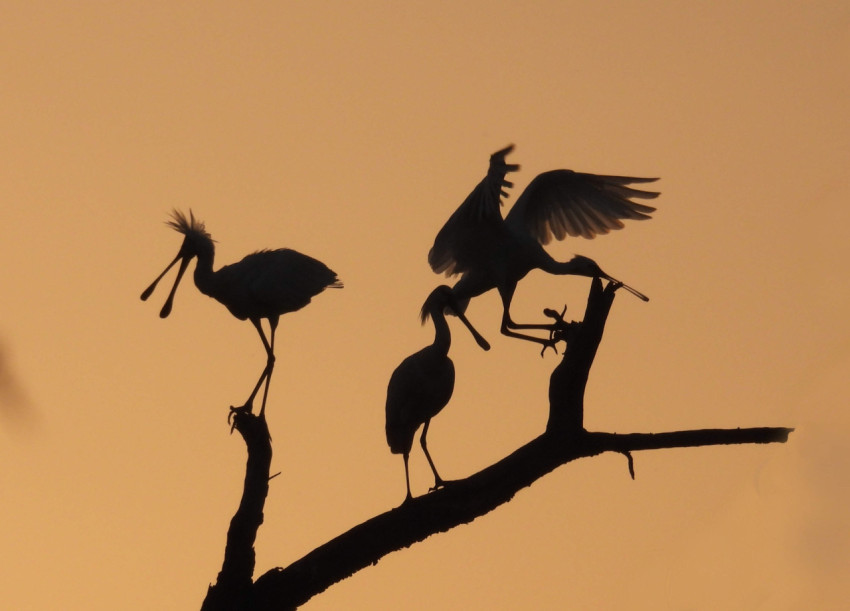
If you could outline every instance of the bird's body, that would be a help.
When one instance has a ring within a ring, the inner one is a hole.
[[[261,251],[248,255],[238,262],[224,266],[216,271],[212,271],[212,260],[198,260],[194,276],[195,283],[200,291],[222,303],[237,319],[244,320],[254,318],[270,320],[283,314],[299,310],[311,302],[312,297],[322,292],[325,288],[337,286],[338,281],[335,273],[318,260],[293,250],[285,249]]]
[[[455,369],[452,361],[448,356],[448,351],[433,344],[405,358],[392,374],[388,387],[386,418],[386,427],[387,441],[392,452],[398,454],[409,454],[416,431],[420,426],[438,414],[448,403],[453,393],[455,378]]]
[[[301,309],[326,288],[341,288],[342,284],[335,273],[318,260],[290,249],[263,250],[248,255],[238,262],[214,270],[214,242],[202,223],[196,220],[192,214],[188,218],[176,210],[168,225],[185,236],[178,255],[142,294],[143,301],[148,298],[164,275],[180,260],[177,278],[159,315],[164,318],[170,314],[175,293],[181,278],[192,258],[197,258],[194,281],[200,291],[222,303],[237,319],[251,321],[259,333],[267,354],[266,367],[245,405],[239,408],[250,412],[253,400],[261,385],[266,382],[260,415],[264,414],[268,385],[274,365],[274,338],[280,315]],[[266,337],[261,325],[263,319],[269,320],[270,338]]]
[[[422,310],[422,322],[430,317],[434,323],[435,335],[433,343],[404,359],[392,374],[388,387],[386,405],[386,438],[392,453],[403,454],[407,487],[406,501],[411,498],[409,481],[408,460],[414,437],[419,427],[424,425],[420,441],[435,478],[435,489],[444,483],[438,474],[427,448],[426,438],[430,420],[447,405],[453,393],[455,378],[454,364],[448,355],[451,344],[451,334],[444,313],[445,308],[457,309],[449,287],[441,285],[430,294]],[[470,324],[461,311],[456,312],[484,350],[489,349],[489,345]]]
[[[518,282],[535,268],[551,274],[571,274],[614,279],[602,271],[596,263],[586,257],[577,256],[567,262],[560,262],[551,257],[543,247],[553,237],[560,240],[568,235],[589,238],[623,227],[623,219],[646,220],[655,208],[634,202],[630,198],[655,198],[659,193],[631,188],[629,184],[651,182],[657,179],[587,174],[564,170],[547,171],[534,178],[505,217],[501,213],[501,196],[508,194],[502,189],[514,186],[504,178],[508,172],[519,170],[519,166],[505,163],[505,156],[513,150],[512,146],[492,154],[488,173],[445,224],[436,237],[428,258],[433,271],[447,275],[462,274],[452,290],[462,309],[470,299],[494,288],[499,290],[504,310],[501,330],[503,334],[546,344],[546,340],[518,333],[513,329],[545,328],[545,325],[520,325],[511,320],[509,307]],[[626,289],[644,300],[645,296],[625,285]]]

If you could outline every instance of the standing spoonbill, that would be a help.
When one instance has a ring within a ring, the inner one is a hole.
[[[491,155],[488,173],[442,227],[427,257],[433,271],[448,275],[463,274],[452,290],[461,308],[465,308],[469,300],[493,288],[498,289],[503,305],[501,332],[505,335],[548,345],[548,340],[518,333],[514,329],[549,329],[551,325],[516,324],[511,318],[509,309],[518,282],[534,269],[560,275],[566,274],[598,277],[617,282],[589,258],[578,255],[566,262],[556,261],[541,247],[555,237],[558,241],[569,235],[590,238],[623,227],[622,219],[647,220],[655,208],[634,202],[630,198],[653,199],[660,193],[631,188],[629,184],[653,182],[658,179],[587,174],[564,169],[541,173],[533,179],[504,219],[501,213],[501,196],[508,196],[504,189],[514,185],[505,179],[506,174],[520,169],[518,165],[505,163],[505,157],[514,149],[511,145]],[[648,297],[621,282],[624,288],[646,302]]]
[[[245,404],[230,410],[251,412],[254,399],[261,385],[265,382],[262,405],[259,415],[264,416],[268,388],[275,361],[274,351],[275,333],[280,315],[301,309],[326,288],[343,288],[336,274],[320,261],[290,249],[262,250],[246,256],[238,262],[213,271],[214,242],[202,222],[196,220],[190,209],[189,218],[175,209],[167,225],[185,236],[177,256],[140,296],[146,301],[165,274],[179,261],[180,265],[174,284],[160,313],[162,319],[170,314],[175,293],[182,277],[192,258],[197,257],[194,279],[197,288],[204,294],[214,298],[225,306],[238,319],[251,321],[259,334],[267,355],[266,365],[258,381]],[[266,337],[261,324],[262,319],[268,319],[271,335]]]
[[[434,491],[445,483],[438,473],[427,447],[426,437],[431,418],[438,414],[449,401],[453,392],[455,377],[454,365],[448,354],[451,343],[451,336],[444,312],[446,308],[452,310],[466,326],[482,349],[489,350],[489,344],[473,327],[457,304],[449,286],[441,285],[429,295],[421,310],[422,325],[430,316],[435,326],[435,338],[432,344],[406,358],[393,372],[388,387],[386,405],[386,438],[392,453],[403,455],[407,489],[406,502],[412,498],[409,481],[408,460],[416,430],[425,424],[419,441],[435,477]]]

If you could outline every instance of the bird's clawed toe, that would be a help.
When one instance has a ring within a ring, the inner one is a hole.
[[[248,402],[242,406],[230,406],[229,411],[228,419],[228,423],[235,418],[237,414],[248,414],[252,413],[252,403]]]
[[[237,418],[242,415],[251,414],[252,412],[252,403],[248,402],[242,406],[230,406],[227,420],[231,427],[231,434],[233,431],[237,423]]]
[[[549,328],[549,337],[547,342],[543,346],[541,353],[541,358],[545,353],[546,349],[551,347],[557,356],[558,352],[556,346],[559,341],[569,343],[572,339],[581,322],[568,322],[564,319],[567,309],[566,304],[560,313],[554,310],[548,308],[544,309],[544,315],[555,320]]]
[[[548,340],[543,343],[543,347],[541,350],[540,356],[543,357],[545,354],[546,350],[550,348],[554,351],[555,355],[558,355],[558,351],[556,346],[558,339],[555,337],[556,333],[553,328],[550,332],[550,336]]]
[[[435,481],[435,485],[429,488],[429,493],[450,486],[455,480],[444,480],[438,477]]]

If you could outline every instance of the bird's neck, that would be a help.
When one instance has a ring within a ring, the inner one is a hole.
[[[215,290],[215,275],[213,270],[214,254],[214,247],[211,243],[208,249],[204,249],[203,251],[198,253],[196,265],[194,273],[194,281],[198,289],[204,294],[210,296],[214,296]]]
[[[589,268],[587,264],[588,259],[581,257],[574,257],[568,261],[560,262],[548,256],[544,265],[541,265],[541,269],[548,273],[559,275],[578,275],[592,277],[595,275]]]
[[[451,333],[445,316],[442,311],[438,312],[432,312],[432,318],[435,329],[435,338],[433,344],[434,348],[442,354],[447,355],[451,344]]]

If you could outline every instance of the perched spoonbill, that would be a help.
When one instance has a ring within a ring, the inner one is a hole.
[[[170,314],[175,293],[179,283],[190,261],[197,256],[194,280],[197,288],[204,294],[214,298],[225,306],[237,319],[250,321],[258,331],[267,355],[266,365],[258,381],[245,404],[231,410],[251,412],[254,399],[261,385],[265,382],[262,405],[259,415],[264,416],[268,387],[275,361],[274,351],[275,333],[281,315],[301,309],[326,288],[343,288],[335,273],[320,261],[290,249],[262,250],[246,256],[240,261],[213,271],[214,242],[202,222],[198,221],[190,210],[188,219],[182,212],[175,210],[167,224],[185,237],[176,257],[142,294],[140,299],[145,300],[151,295],[158,283],[175,264],[180,263],[174,284],[160,313],[162,319]],[[268,320],[270,331],[268,339],[261,324],[262,318]]]
[[[502,197],[513,184],[505,179],[506,174],[520,169],[517,164],[506,164],[505,157],[514,149],[511,145],[491,155],[488,173],[440,230],[428,255],[428,261],[434,272],[448,275],[463,274],[452,290],[460,307],[464,310],[470,299],[494,288],[498,289],[503,305],[502,334],[548,345],[548,340],[518,333],[516,329],[549,329],[551,325],[516,324],[511,318],[509,309],[518,282],[535,268],[551,274],[568,274],[602,278],[617,282],[588,257],[576,256],[566,262],[556,261],[541,247],[555,237],[558,241],[568,236],[581,236],[589,239],[623,227],[622,219],[647,220],[656,208],[631,201],[632,198],[653,199],[660,193],[635,189],[629,184],[653,182],[658,179],[587,174],[564,169],[545,172],[536,176],[522,193],[505,218],[501,213]],[[644,301],[648,301],[647,296],[624,284],[620,285]]]
[[[489,344],[474,328],[457,305],[451,290],[448,286],[440,285],[429,295],[421,310],[422,325],[430,316],[435,326],[435,338],[432,344],[406,358],[394,371],[389,381],[386,404],[386,438],[392,453],[403,455],[407,489],[406,502],[412,498],[409,481],[408,460],[416,430],[424,424],[420,440],[421,445],[435,477],[434,490],[445,484],[436,469],[427,447],[426,437],[431,418],[438,414],[449,401],[453,393],[455,377],[454,365],[448,354],[451,343],[451,336],[444,312],[447,308],[453,311],[466,326],[482,349],[489,350]]]

